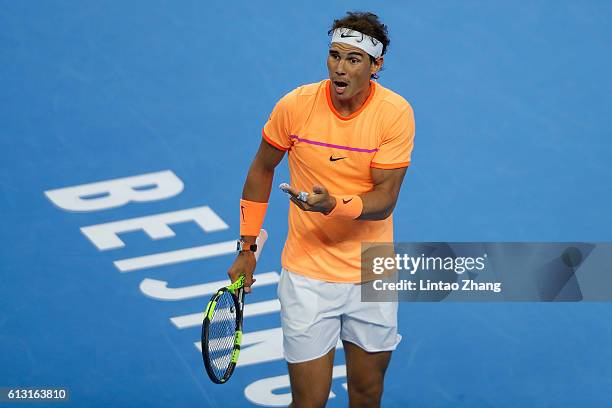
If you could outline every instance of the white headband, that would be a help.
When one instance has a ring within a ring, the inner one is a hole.
[[[338,28],[333,31],[331,43],[342,43],[356,47],[364,51],[376,59],[382,55],[383,49],[383,44],[375,38],[362,33],[358,31],[347,28]]]

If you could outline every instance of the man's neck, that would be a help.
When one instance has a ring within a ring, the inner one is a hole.
[[[347,100],[339,100],[336,94],[330,89],[331,99],[334,107],[338,113],[342,116],[349,116],[358,111],[368,98],[371,92],[371,84],[372,83],[368,82],[368,86],[354,96],[354,97]]]

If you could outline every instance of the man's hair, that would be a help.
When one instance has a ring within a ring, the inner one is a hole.
[[[382,56],[385,54],[390,43],[390,40],[388,34],[388,27],[380,21],[378,16],[376,14],[369,12],[362,12],[356,11],[354,12],[347,12],[346,16],[340,19],[335,19],[333,23],[332,28],[328,31],[328,35],[332,35],[334,30],[344,27],[361,32],[378,40],[383,44]]]
[[[353,11],[355,12],[347,12],[343,18],[339,19],[335,19],[331,28],[327,33],[330,37],[337,28],[348,28],[352,30],[355,30],[379,40],[383,45],[382,55],[385,54],[390,43],[387,26],[381,22],[376,14],[368,12]],[[375,63],[375,58],[369,55],[371,63]],[[373,74],[372,76],[373,80],[378,78],[378,74]]]

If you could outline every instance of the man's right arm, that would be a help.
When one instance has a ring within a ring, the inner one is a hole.
[[[257,153],[249,169],[245,183],[243,188],[242,199],[250,201],[265,203],[269,200],[275,168],[279,164],[283,157],[285,152],[274,147],[262,139]],[[250,287],[254,281],[252,275],[255,268],[255,258],[253,253],[247,251],[238,254],[233,264],[229,269],[228,274],[233,283],[239,276],[245,274],[245,291],[250,293]],[[240,236],[248,244],[254,244],[257,236]]]
[[[274,147],[262,139],[257,153],[250,167],[243,189],[242,198],[246,200],[260,202],[268,202],[272,184],[275,167],[279,164],[283,157],[285,152]]]

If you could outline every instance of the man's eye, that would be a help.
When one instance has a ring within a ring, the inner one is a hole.
[[[351,58],[351,63],[355,64],[359,62],[359,60],[354,58],[352,60]]]

